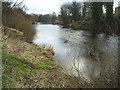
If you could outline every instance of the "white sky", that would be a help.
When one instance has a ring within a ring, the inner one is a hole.
[[[51,14],[52,12],[56,12],[57,15],[60,11],[60,7],[63,3],[67,2],[71,2],[74,0],[26,0],[26,4],[28,11],[27,9],[27,13],[31,14],[29,13],[42,14]],[[120,0],[114,0],[115,4],[114,3],[114,7],[117,7],[118,5],[118,3]],[[78,1],[86,1],[84,0],[75,0]],[[97,1],[99,0],[95,0]]]

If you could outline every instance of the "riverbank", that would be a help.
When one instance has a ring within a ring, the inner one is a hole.
[[[77,31],[84,30],[85,31],[89,31],[95,33],[95,34],[104,33],[108,35],[119,35],[118,29],[118,25],[116,24],[113,26],[117,25],[116,26],[113,30],[113,27],[111,30],[110,25],[108,28],[106,24],[102,25],[98,27],[96,26],[97,25],[90,21],[82,21],[80,22],[71,22],[69,25],[65,26],[63,25],[65,24],[62,24],[63,28],[70,28]]]
[[[10,28],[6,28],[8,29],[6,33],[3,33],[2,42],[3,40],[2,53],[3,72],[2,76],[3,88],[61,88],[66,87],[70,88],[86,87],[84,88],[91,87],[99,87],[98,84],[93,84],[87,83],[83,81],[79,78],[73,77],[62,72],[62,68],[58,66],[52,58],[54,53],[52,49],[53,48],[48,49],[44,49],[44,47],[42,46],[38,46],[32,43],[27,43],[24,39],[23,33],[17,30]]]

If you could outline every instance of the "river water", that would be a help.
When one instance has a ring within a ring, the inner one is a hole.
[[[52,46],[55,53],[54,58],[55,61],[63,68],[63,72],[65,72],[65,73],[79,77],[88,82],[91,82],[99,78],[104,79],[106,79],[106,81],[110,82],[110,81],[116,82],[117,78],[115,78],[117,74],[118,66],[118,37],[116,36],[108,36],[103,33],[97,35],[92,32],[84,31],[83,30],[77,31],[70,29],[63,29],[60,25],[42,24],[39,23],[35,25],[36,30],[36,34],[34,39],[33,42],[38,45],[45,45],[47,49],[50,46]],[[112,78],[114,78],[114,81],[113,80]]]

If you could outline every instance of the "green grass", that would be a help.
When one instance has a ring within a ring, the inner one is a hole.
[[[55,62],[46,60],[41,60],[43,61],[39,62],[36,64],[37,68],[43,69],[46,70],[55,69],[59,67],[55,66]]]
[[[22,81],[23,83],[28,79],[37,73],[35,70],[35,69],[47,71],[45,70],[52,70],[57,68],[57,66],[56,66],[54,61],[43,60],[38,62],[36,65],[34,65],[23,58],[22,57],[9,54],[10,53],[3,52],[2,55],[3,70],[2,79],[3,84],[3,88],[9,88],[16,87],[16,83],[18,83]]]
[[[11,87],[15,87],[16,83],[24,79],[25,80],[27,76],[28,78],[33,75],[34,75],[35,72],[31,70],[33,69],[28,65],[21,62],[22,57],[21,59],[16,57],[16,56],[8,54],[8,53],[3,52],[2,55],[3,68],[2,81],[3,79],[2,83],[3,81],[3,87],[7,88]]]

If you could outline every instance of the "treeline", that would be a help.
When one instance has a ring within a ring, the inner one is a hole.
[[[29,41],[31,41],[32,40],[35,33],[35,31],[32,25],[33,19],[31,18],[33,17],[27,14],[26,13],[25,11],[26,7],[23,1],[25,0],[20,1],[22,2],[15,1],[11,2],[2,2],[2,21],[3,25],[7,27],[14,28],[23,32],[26,40]]]
[[[45,22],[50,23],[54,23],[52,24],[57,23],[57,20],[58,18],[55,12],[54,12],[51,14],[39,15],[39,21],[45,23],[43,22],[47,23]]]
[[[31,16],[32,16],[34,20],[33,19],[33,24],[36,24],[34,23],[39,22],[47,24],[60,24],[60,19],[58,15],[57,16],[55,12],[51,13],[53,14],[47,14],[43,15],[41,14],[35,15],[37,14],[31,14]]]
[[[89,23],[90,25],[91,26],[87,28],[92,29],[93,29],[98,32],[102,30],[103,31],[109,33],[118,33],[118,24],[120,24],[120,18],[119,14],[118,16],[114,13],[113,12],[113,2],[82,2],[84,3],[77,2],[73,2],[71,3],[66,3],[61,6],[60,16],[62,21],[63,26],[65,27],[69,27],[69,26],[73,28],[74,29],[81,29],[79,28],[83,26],[87,27]]]

